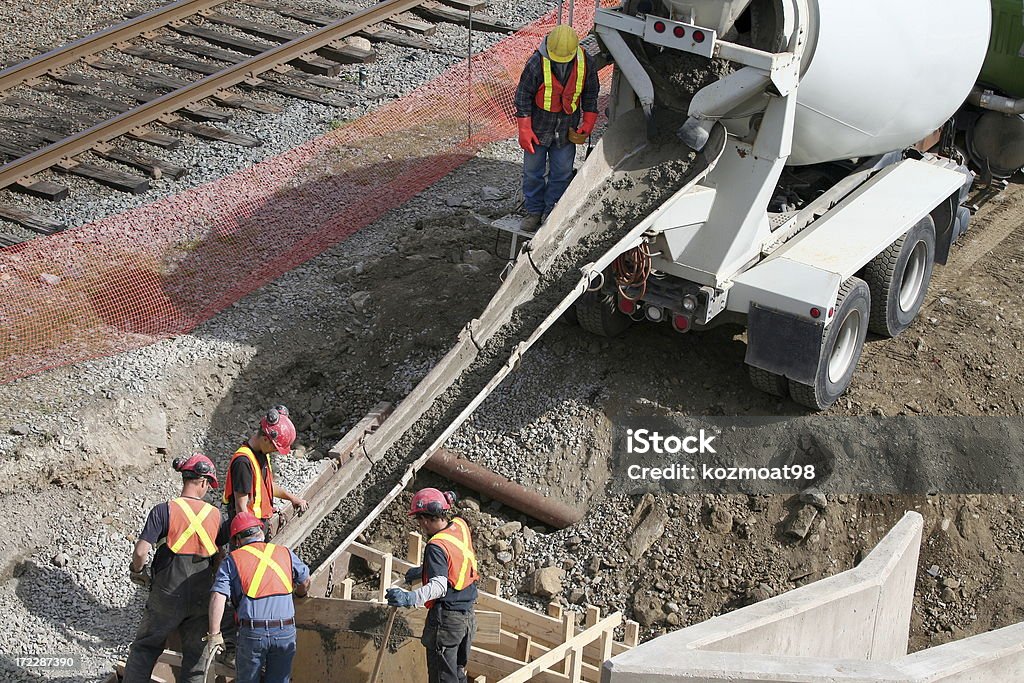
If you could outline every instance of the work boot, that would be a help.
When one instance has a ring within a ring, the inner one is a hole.
[[[541,213],[528,213],[522,220],[520,224],[520,229],[527,232],[533,232],[538,229],[542,221]]]

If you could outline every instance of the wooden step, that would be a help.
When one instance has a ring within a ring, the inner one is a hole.
[[[245,147],[258,147],[264,144],[260,140],[243,134],[227,131],[211,126],[180,119],[169,118],[160,120],[161,124],[171,129],[187,133],[205,139],[225,142]]]
[[[141,194],[149,190],[150,184],[148,179],[114,169],[110,169],[93,164],[74,160],[67,162],[62,162],[54,166],[55,170],[90,179],[114,189],[132,194]]]
[[[64,230],[68,227],[62,223],[21,208],[4,205],[0,205],[0,218],[13,222],[27,229],[42,235],[50,235]]]

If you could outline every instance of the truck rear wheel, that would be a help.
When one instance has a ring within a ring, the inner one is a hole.
[[[870,331],[886,337],[894,337],[910,326],[922,307],[929,285],[935,258],[935,227],[931,217],[927,216],[866,265],[864,272],[864,278],[871,292],[871,314],[869,324]]]
[[[817,363],[817,368],[813,385],[806,385],[789,379],[789,392],[795,402],[815,410],[824,410],[831,406],[849,387],[863,348],[867,332],[871,300],[871,293],[866,283],[858,277],[851,277],[841,285],[836,302],[836,312],[831,324],[827,327]]]
[[[788,381],[785,376],[752,366],[748,365],[748,371],[751,383],[757,389],[768,394],[780,397],[784,397],[788,395],[789,387]]]
[[[575,306],[577,321],[583,329],[593,334],[604,337],[614,337],[624,332],[632,324],[632,319],[617,309],[614,298],[599,290],[585,292],[577,301]]]

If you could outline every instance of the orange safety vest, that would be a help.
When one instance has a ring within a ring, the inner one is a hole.
[[[254,480],[254,495],[249,502],[249,507],[257,518],[264,520],[269,519],[273,513],[273,474],[269,454],[267,458],[267,474],[265,478],[252,450],[244,444],[233,455],[229,463],[223,495],[223,503],[233,506],[233,485],[231,471],[234,460],[242,456],[247,458],[253,472]]]
[[[249,598],[256,599],[279,595],[290,595],[293,591],[291,554],[286,547],[268,543],[254,542],[232,551],[231,556],[236,565],[243,591]]]
[[[211,557],[217,553],[216,539],[221,525],[221,513],[214,507],[201,500],[183,497],[169,501],[169,528],[165,544],[171,552],[177,555],[191,555],[203,557]]]
[[[577,48],[577,53],[575,58],[576,68],[569,70],[568,82],[564,86],[553,77],[551,60],[542,56],[543,80],[535,97],[535,102],[538,107],[548,112],[563,112],[567,114],[573,114],[578,108],[585,81],[586,69],[586,61],[582,48]]]
[[[438,545],[445,553],[447,560],[447,578],[452,587],[456,590],[462,590],[477,581],[479,577],[477,570],[478,563],[473,547],[469,528],[467,523],[461,518],[456,517],[452,520],[450,525],[430,538],[428,544]],[[421,579],[423,584],[428,583],[425,568]],[[432,600],[426,602],[426,607],[430,609],[436,601]]]

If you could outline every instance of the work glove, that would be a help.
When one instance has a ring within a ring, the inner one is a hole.
[[[152,583],[152,578],[150,574],[148,565],[144,565],[139,571],[134,571],[130,564],[129,569],[130,580],[137,585],[144,588],[149,588]]]
[[[422,577],[422,568],[417,566],[418,567],[413,567],[408,570],[405,575],[405,580],[407,584],[411,585],[415,585],[416,582],[421,581]]]
[[[215,634],[208,633],[203,638],[205,644],[200,661],[205,672],[208,672],[213,665],[215,658],[225,649],[223,634],[219,632]]]
[[[387,602],[390,606],[401,607],[415,607],[415,597],[413,593],[399,588],[391,588],[386,591]]]
[[[577,132],[584,136],[589,136],[593,131],[596,125],[598,114],[595,112],[584,111],[582,115],[582,121],[581,125],[577,130]]]
[[[539,144],[539,139],[534,132],[532,126],[532,117],[518,117],[517,120],[519,135],[518,140],[521,148],[530,154],[534,154],[534,145]]]

